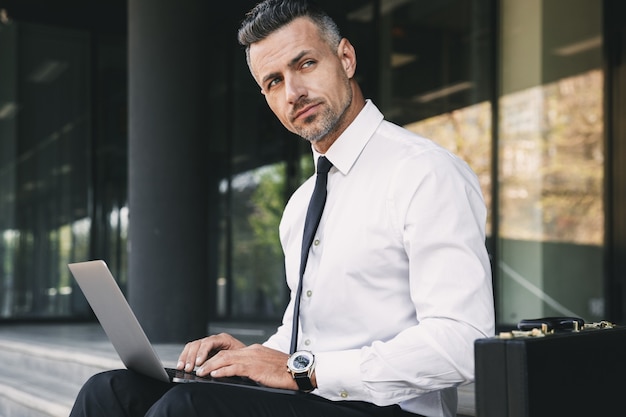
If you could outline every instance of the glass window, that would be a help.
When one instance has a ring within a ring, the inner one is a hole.
[[[0,154],[0,318],[27,318],[89,316],[91,311],[70,275],[67,263],[95,257],[105,259],[123,285],[126,278],[126,237],[128,221],[126,198],[127,143],[126,122],[126,56],[124,36],[98,35],[87,31],[4,19],[0,25]]]
[[[529,1],[501,0],[501,45],[500,49],[501,93],[499,100],[499,220],[497,297],[500,323],[515,323],[524,318],[560,315],[577,316],[590,320],[601,320],[604,314],[602,285],[603,279],[604,201],[603,186],[603,79],[601,49],[602,2],[591,0],[535,0]]]
[[[16,222],[16,210],[15,203],[17,195],[16,189],[17,123],[17,111],[18,107],[17,96],[17,25],[0,24],[0,80],[0,232],[1,236],[0,245],[0,318],[11,317],[16,309],[17,287],[15,265],[17,249],[21,234]]]
[[[3,191],[0,206],[0,231],[3,237],[0,246],[2,297],[0,301],[0,310],[5,317],[30,317],[63,316],[71,314],[72,285],[67,264],[75,256],[86,257],[89,247],[90,221],[88,217],[89,147],[91,130],[89,64],[90,60],[89,37],[85,32],[39,25],[13,22],[0,27],[2,77],[0,77],[0,145],[2,149],[0,164],[0,183]]]
[[[231,227],[233,259],[230,281],[234,288],[230,314],[236,317],[250,318],[260,316],[270,318],[281,317],[287,295],[285,283],[282,252],[278,236],[278,226],[285,202],[285,163],[277,163],[248,171],[234,176],[231,183],[232,221]],[[226,300],[220,300],[217,305],[226,306]],[[225,280],[217,285],[225,285]],[[217,311],[223,315],[227,311]],[[226,190],[225,184],[220,189]],[[226,296],[224,288],[222,296]]]

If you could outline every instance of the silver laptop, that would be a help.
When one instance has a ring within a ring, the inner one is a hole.
[[[90,261],[68,264],[69,269],[76,280],[100,323],[123,363],[128,369],[165,382],[185,383],[190,382],[216,383],[241,386],[275,392],[293,394],[297,391],[262,386],[247,378],[239,377],[217,378],[201,377],[192,372],[185,372],[164,366],[150,342],[105,262],[101,260]]]

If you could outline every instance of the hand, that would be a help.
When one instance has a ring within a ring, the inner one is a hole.
[[[178,360],[177,369],[190,372],[203,363],[210,357],[222,350],[239,349],[244,348],[245,344],[227,333],[222,333],[193,341],[186,344]]]
[[[197,366],[196,374],[200,376],[210,375],[217,378],[221,377],[236,376],[247,377],[264,386],[296,390],[299,388],[288,371],[286,366],[288,358],[288,354],[256,344],[247,346],[230,335],[222,333],[191,342],[186,345],[180,356],[177,368],[191,371]]]

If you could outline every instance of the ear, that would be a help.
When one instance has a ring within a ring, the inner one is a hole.
[[[349,79],[354,76],[356,69],[356,53],[355,49],[348,39],[343,38],[340,43],[338,47],[337,53],[339,58],[342,63],[345,72]]]

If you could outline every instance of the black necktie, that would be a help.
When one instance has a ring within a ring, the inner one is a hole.
[[[323,211],[326,199],[327,189],[327,177],[332,164],[325,156],[319,156],[317,164],[317,173],[315,185],[307,211],[303,235],[301,254],[300,277],[295,300],[294,307],[292,333],[290,353],[295,352],[297,344],[298,335],[299,313],[300,300],[303,286],[303,278],[308,256],[309,249],[311,245]]]

